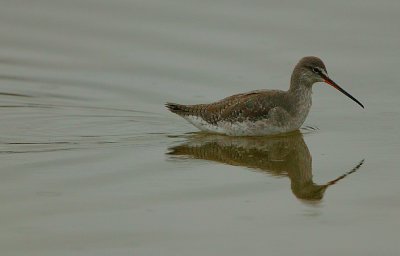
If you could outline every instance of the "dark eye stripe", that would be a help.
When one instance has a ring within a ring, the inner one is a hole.
[[[312,68],[312,71],[318,74],[321,74],[321,71],[317,68],[313,67],[315,68]]]

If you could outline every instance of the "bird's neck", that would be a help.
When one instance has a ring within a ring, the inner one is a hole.
[[[311,83],[306,79],[302,79],[301,77],[297,79],[293,79],[293,76],[292,78],[291,85],[288,91],[288,95],[289,94],[293,104],[292,107],[293,110],[296,115],[297,116],[304,121],[311,107],[312,101],[312,83]]]
[[[293,72],[291,76],[290,86],[289,91],[296,92],[300,92],[313,89],[312,88],[312,85],[316,82],[314,81],[297,67],[296,67]]]
[[[306,101],[311,100],[312,90],[312,84],[305,80],[297,80],[294,84],[292,80],[292,82],[288,92],[294,97],[300,101]]]
[[[311,100],[312,88],[312,86],[315,81],[312,81],[306,74],[296,67],[292,74],[291,78],[290,87],[288,91],[289,93],[300,100]]]

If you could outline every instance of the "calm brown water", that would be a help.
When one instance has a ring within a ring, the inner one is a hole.
[[[111,1],[100,0],[44,1],[2,1],[0,11],[0,255],[8,255],[284,255],[398,255],[400,251],[400,163],[399,156],[400,96],[398,68],[400,64],[400,1],[298,1],[291,3],[280,1],[185,1],[181,0]],[[330,87],[321,84],[314,87],[312,110],[301,132],[274,138],[233,138],[192,133],[197,130],[164,108],[164,102],[197,103],[209,102],[235,93],[264,88],[287,89],[292,67],[305,55],[319,55],[325,62],[331,77],[365,104],[365,110]]]

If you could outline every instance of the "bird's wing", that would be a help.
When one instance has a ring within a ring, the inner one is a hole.
[[[245,120],[256,121],[260,119],[268,119],[272,109],[279,109],[281,112],[281,108],[278,105],[278,100],[281,95],[283,95],[281,91],[256,91],[251,93],[240,96],[240,99],[231,104],[222,110],[220,116],[219,121],[223,120],[233,122],[241,122]]]
[[[183,105],[171,103],[167,103],[167,107],[173,112],[182,116],[196,116],[200,117],[207,122],[211,124],[215,124],[221,121],[238,122],[246,120],[256,121],[261,118],[268,118],[270,110],[277,107],[280,100],[282,103],[283,92],[278,90],[259,90],[233,95],[225,98],[219,101],[209,104]]]

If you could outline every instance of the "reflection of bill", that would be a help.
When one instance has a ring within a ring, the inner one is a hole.
[[[214,161],[236,166],[242,166],[254,169],[277,176],[288,176],[291,181],[291,187],[292,191],[297,198],[309,201],[317,201],[322,199],[327,188],[360,168],[364,161],[363,160],[351,170],[335,179],[322,185],[315,184],[312,179],[312,158],[307,146],[304,141],[301,133],[297,132],[284,136],[272,137],[231,137],[219,135],[212,135],[200,134],[190,137],[188,141],[180,145],[170,148],[169,155],[184,156]]]

